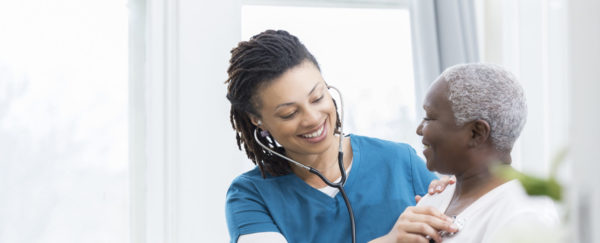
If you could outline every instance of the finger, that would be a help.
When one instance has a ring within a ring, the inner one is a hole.
[[[447,184],[440,184],[438,185],[434,188],[434,193],[439,193],[441,192],[445,189],[446,185]],[[447,183],[447,181],[445,182]]]
[[[441,242],[442,239],[435,229],[425,223],[416,222],[404,222],[404,223],[400,225],[400,228],[407,233],[406,236],[410,235],[414,235],[419,236],[414,238],[418,239],[421,238],[425,240],[428,238],[433,239],[437,242]]]
[[[425,243],[429,243],[429,239],[421,235],[417,234],[405,233],[407,234],[400,235],[398,241],[399,242],[408,242]]]
[[[422,197],[418,195],[415,195],[415,200],[417,204],[421,199]]]
[[[428,225],[434,229],[435,229],[435,232],[442,231],[452,232],[456,232],[457,230],[456,226],[454,225],[453,224],[452,220],[448,218],[444,219],[437,217],[429,215],[423,214],[413,214],[406,218],[407,221],[415,223],[423,223]]]
[[[447,176],[443,176],[436,184],[435,188],[434,189],[434,193],[439,193],[443,191],[450,182],[451,177]]]
[[[408,213],[419,214],[424,214],[437,217],[443,219],[452,219],[441,212],[441,211],[434,207],[430,206],[410,206],[412,207],[408,207],[404,210]]]
[[[433,180],[430,184],[428,189],[428,193],[431,195],[435,194],[434,193],[434,190],[435,188],[438,184],[439,180]]]
[[[446,189],[447,185],[453,184],[457,181],[456,180],[455,176],[443,176],[439,181],[435,181],[435,186],[433,185],[434,183],[433,182],[429,185],[433,187],[433,193],[430,192],[429,194],[441,193],[442,192]]]
[[[438,230],[442,230],[450,232],[455,232],[459,229],[453,223],[453,219],[445,215],[438,210],[432,207],[428,206],[421,206],[417,207],[413,207],[407,208],[406,213],[401,214],[401,218],[406,221],[413,222],[418,222],[425,223],[433,227]]]

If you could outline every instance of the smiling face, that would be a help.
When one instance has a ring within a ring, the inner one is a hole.
[[[423,153],[427,161],[427,169],[435,171],[444,174],[458,174],[469,168],[467,155],[468,147],[468,143],[471,136],[471,132],[468,125],[461,126],[457,126],[448,96],[448,83],[440,77],[440,80],[436,81],[429,90],[424,101],[423,107],[426,113],[425,117],[417,129],[417,134],[422,136],[422,142],[425,148]]]
[[[252,121],[256,126],[261,119],[261,129],[268,131],[285,149],[288,156],[293,157],[322,154],[329,149],[336,149],[335,145],[337,141],[334,135],[336,120],[336,110],[326,84],[322,77],[320,72],[314,64],[309,61],[305,61],[286,71],[279,77],[260,88],[256,95],[260,117],[251,116]]]

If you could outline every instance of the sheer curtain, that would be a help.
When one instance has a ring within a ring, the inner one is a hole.
[[[483,59],[503,64],[518,75],[525,89],[529,106],[529,117],[514,154],[516,165],[522,170],[543,177],[548,176],[551,168],[551,161],[558,151],[567,147],[569,152],[567,159],[558,169],[558,178],[565,189],[563,203],[569,217],[565,219],[569,225],[568,241],[577,242],[598,242],[600,238],[598,231],[600,208],[600,190],[595,185],[599,168],[596,160],[598,151],[595,147],[600,130],[595,123],[598,119],[598,58],[600,54],[599,41],[600,36],[598,12],[600,5],[597,1],[538,0],[528,1],[506,0],[477,1],[482,45]]]
[[[477,1],[479,16],[478,26],[481,33],[482,57],[483,61],[501,64],[516,74],[524,88],[528,104],[528,115],[527,122],[513,152],[513,163],[518,169],[543,177],[549,175],[551,160],[561,149],[567,146],[569,122],[569,85],[567,77],[567,40],[566,1],[561,0],[553,1],[542,0],[528,1],[508,0],[504,1]]]
[[[417,104],[417,111],[418,117],[423,117],[422,102],[429,87],[444,70],[453,65],[461,63],[476,62],[480,60],[477,37],[476,24],[476,14],[472,0],[412,0],[411,4],[412,36],[414,45],[415,81]]]

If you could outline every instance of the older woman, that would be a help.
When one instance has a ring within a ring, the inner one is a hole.
[[[493,173],[493,168],[498,165],[511,165],[511,150],[525,123],[527,112],[527,108],[523,90],[512,74],[498,66],[486,64],[465,64],[449,68],[432,84],[425,99],[423,107],[427,114],[417,129],[417,134],[421,136],[428,169],[444,174],[452,174],[456,176],[456,182],[440,194],[425,196],[417,206],[432,206],[449,216],[455,217],[455,222],[460,226],[460,231],[453,235],[448,233],[443,242],[490,242],[500,230],[513,226],[533,223],[537,225],[553,225],[559,221],[552,200],[528,197],[518,181],[505,179]]]

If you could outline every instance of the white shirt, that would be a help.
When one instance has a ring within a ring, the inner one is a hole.
[[[506,239],[507,233],[511,239],[527,238],[532,235],[532,230],[547,232],[558,226],[559,222],[558,214],[553,201],[546,197],[529,197],[518,180],[512,180],[495,188],[478,199],[457,215],[455,221],[459,226],[459,232],[452,236],[444,237],[444,242],[448,243],[459,242],[463,243],[474,242],[502,242],[498,239]],[[445,190],[439,194],[427,195],[421,199],[417,206],[433,206],[442,212],[446,211],[455,191],[455,184],[447,186]]]

